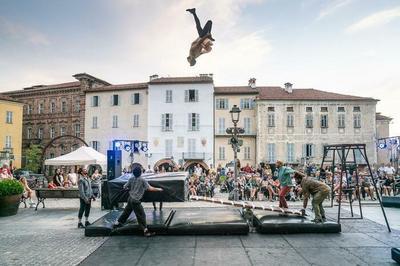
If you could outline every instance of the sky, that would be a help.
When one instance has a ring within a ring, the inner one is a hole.
[[[73,74],[85,72],[114,84],[148,81],[150,75],[169,76],[184,76],[213,73],[215,86],[246,85],[249,77],[256,77],[258,86],[282,86],[287,82],[293,83],[295,88],[312,88],[379,99],[377,111],[393,118],[390,135],[400,135],[400,114],[396,106],[400,101],[400,0],[207,0],[203,1],[183,0],[34,0],[28,1],[0,0],[0,91],[16,90],[34,85],[59,83],[73,81]],[[190,67],[186,60],[191,42],[197,37],[193,17],[184,9],[196,6],[198,15],[203,25],[210,18],[213,22],[212,34],[216,41],[212,52],[200,57],[195,67]]]

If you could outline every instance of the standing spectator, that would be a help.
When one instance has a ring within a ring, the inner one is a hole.
[[[93,193],[95,197],[100,198],[101,192],[101,182],[102,176],[98,169],[96,169],[92,175],[91,178],[91,185]]]
[[[388,163],[384,169],[385,175],[386,173],[386,178],[390,177],[388,176],[393,176],[395,172],[395,171],[394,167],[389,164]]]
[[[90,225],[92,224],[88,221],[91,207],[91,201],[93,197],[93,194],[91,186],[91,181],[88,175],[87,170],[88,169],[84,169],[80,168],[78,171],[78,175],[79,179],[78,184],[79,190],[80,204],[80,208],[78,214],[78,228],[82,228]],[[82,217],[84,213],[85,215],[85,226],[82,223]]]
[[[78,181],[78,177],[73,168],[71,170],[70,168],[68,175],[67,174],[67,179],[68,179],[72,187],[73,185],[73,187],[77,186]]]
[[[295,173],[295,172],[292,168],[283,166],[283,162],[279,160],[276,162],[276,166],[278,171],[278,178],[281,187],[279,195],[279,207],[284,208],[288,208],[288,206],[285,198],[286,198],[287,193],[290,191],[292,184],[291,174]]]
[[[146,173],[154,173],[154,172],[150,165],[148,165],[148,167],[145,172]]]
[[[53,177],[53,183],[58,187],[62,187],[63,185],[64,179],[62,174],[61,169],[56,169],[55,175]]]
[[[252,168],[249,164],[248,162],[246,165],[246,166],[241,169],[243,172],[248,173],[253,173],[254,172]]]

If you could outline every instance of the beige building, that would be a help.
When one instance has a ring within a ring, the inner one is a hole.
[[[257,125],[255,103],[256,96],[258,95],[258,90],[249,86],[230,86],[228,87],[215,87],[214,94],[214,101],[215,105],[214,112],[214,133],[215,131],[214,158],[216,167],[220,164],[224,166],[233,160],[234,156],[232,148],[229,142],[231,136],[226,133],[226,128],[233,127],[231,116],[229,112],[233,105],[237,105],[241,110],[238,126],[245,129],[245,133],[241,137],[243,144],[238,155],[242,167],[248,163],[253,166],[256,166],[256,141]]]
[[[378,141],[378,145],[379,143],[379,139],[388,138],[390,135],[389,130],[389,126],[392,120],[392,118],[383,115],[379,113],[376,113],[376,137]],[[390,159],[392,154],[390,149],[387,148],[383,149],[378,148],[377,151],[377,160],[378,164],[382,164],[383,163],[385,164],[390,163]]]

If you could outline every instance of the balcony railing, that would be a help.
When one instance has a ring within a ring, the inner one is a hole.
[[[206,154],[204,153],[189,152],[185,152],[183,153],[182,154],[182,158],[185,160],[191,160],[189,159],[196,160],[205,160]]]

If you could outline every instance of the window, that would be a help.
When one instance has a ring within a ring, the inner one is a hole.
[[[172,157],[173,141],[172,139],[166,139],[165,142],[165,157]]]
[[[251,119],[247,117],[245,117],[244,120],[244,126],[245,134],[251,134]]]
[[[6,136],[5,144],[5,148],[12,148],[11,137],[12,136]]]
[[[250,152],[250,147],[244,147],[244,158],[245,160],[249,160],[251,159],[250,155],[251,157]]]
[[[50,113],[55,113],[56,111],[56,103],[55,102],[51,102],[50,107]]]
[[[27,108],[27,113],[28,115],[32,114],[32,109],[33,111],[32,105],[28,105]]]
[[[76,137],[80,137],[80,124],[76,124],[74,125],[75,135]]]
[[[287,162],[289,163],[293,163],[294,161],[294,143],[287,143]]]
[[[306,107],[306,112],[312,112],[313,110],[313,108],[311,107]]]
[[[66,113],[67,111],[67,104],[64,100],[61,105],[61,109],[62,113]]]
[[[229,108],[228,103],[228,99],[216,99],[216,109],[220,109],[224,110]]]
[[[345,108],[343,107],[338,107],[337,111],[340,112],[345,112]]]
[[[268,143],[267,146],[267,162],[274,163],[276,161],[275,154],[275,143]]]
[[[313,128],[313,115],[311,114],[307,114],[306,117],[306,128]]]
[[[40,103],[38,107],[38,114],[42,114],[44,111],[44,104],[42,103]]]
[[[225,147],[220,146],[219,149],[219,158],[218,156],[219,160],[225,160]]]
[[[13,112],[9,111],[7,111],[6,114],[6,123],[10,124],[14,123],[12,122],[13,118]]]
[[[99,151],[100,147],[100,145],[99,141],[92,141],[91,143],[91,147],[97,151]]]
[[[112,128],[118,128],[118,116],[117,115],[113,115],[112,126]]]
[[[55,157],[55,154],[54,153],[50,153],[49,159],[50,158],[51,159]]]
[[[287,107],[286,110],[288,112],[294,112],[294,108],[292,107]]]
[[[77,100],[76,98],[75,105],[75,112],[80,112],[80,103],[81,105],[79,97]]]
[[[98,127],[98,118],[99,117],[96,116],[92,117],[92,127],[93,129],[97,129]]]
[[[226,130],[225,123],[225,118],[219,118],[218,121],[219,122],[218,125],[218,133],[221,134],[225,134]]]
[[[132,105],[136,105],[140,104],[140,93],[134,93],[133,95],[132,93],[131,99],[131,103]]]
[[[100,100],[99,96],[92,96],[92,107],[96,107],[100,106]]]
[[[38,139],[42,139],[43,137],[43,128],[39,128],[38,131]]]
[[[321,112],[328,112],[328,107],[321,107]]]
[[[55,136],[55,129],[56,128],[52,127],[50,129],[50,137],[52,140]]]
[[[253,104],[254,104],[252,99],[248,98],[243,98],[245,99],[241,99],[240,102],[240,109],[251,109],[253,108]]]
[[[353,108],[353,112],[361,112],[360,106],[354,106]]]
[[[139,114],[134,114],[133,117],[133,127],[139,127]]]
[[[184,146],[184,137],[177,137],[177,148],[183,148]]]
[[[361,128],[361,114],[354,114],[353,120],[354,128]]]
[[[199,129],[199,114],[193,113],[189,113],[188,115],[188,119],[189,131],[198,131]]]
[[[323,114],[322,116],[321,114],[321,128],[328,128],[328,116],[327,114]]]
[[[173,117],[171,113],[165,113],[167,114],[162,114],[162,131],[172,131],[173,129]]]
[[[172,103],[172,90],[166,90],[166,103]]]
[[[198,90],[185,90],[185,102],[198,102]]]
[[[287,127],[294,127],[294,115],[292,114],[288,114],[287,117]]]
[[[60,135],[63,136],[66,134],[66,127],[61,127],[60,131]]]
[[[338,128],[345,128],[345,114],[339,114],[338,117]]]
[[[110,105],[114,106],[118,106],[119,104],[119,95],[112,95],[112,99],[111,97],[112,101],[112,104]]]
[[[307,158],[313,157],[315,156],[314,151],[314,145],[312,144],[305,144],[304,150],[305,148],[304,153],[305,157],[309,157]]]
[[[31,139],[32,137],[32,128],[28,128],[27,131],[27,139]]]
[[[275,110],[275,108],[273,107],[269,107],[267,108],[268,112],[274,112]]]
[[[268,127],[275,127],[275,114],[273,113],[269,113],[268,116]]]
[[[188,139],[188,151],[190,154],[194,154],[196,151],[196,139]]]

